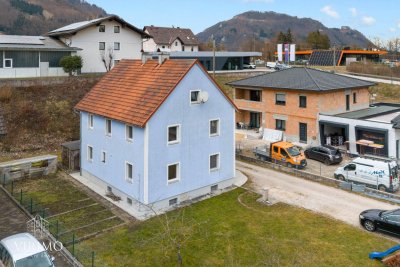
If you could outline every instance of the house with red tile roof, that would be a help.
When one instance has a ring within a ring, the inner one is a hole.
[[[189,201],[205,195],[219,192],[223,189],[232,186],[235,175],[235,153],[234,149],[235,105],[222,91],[197,60],[187,59],[181,60],[160,59],[147,61],[137,60],[123,60],[112,70],[104,76],[76,106],[81,118],[81,173],[78,179],[96,188],[99,192],[118,196],[124,204],[124,209],[139,218],[146,217],[140,212],[150,207],[154,210],[167,210],[183,202]]]

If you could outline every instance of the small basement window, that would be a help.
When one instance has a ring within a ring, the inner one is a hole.
[[[4,59],[4,68],[13,68],[13,59]]]
[[[177,198],[172,198],[174,199],[170,199],[169,202],[169,206],[171,206],[176,205],[178,201]]]
[[[211,186],[211,192],[214,192],[218,190],[218,185],[215,185]]]
[[[355,91],[353,94],[353,103],[357,103],[357,95]]]
[[[106,163],[106,152],[104,151],[102,151],[101,160],[102,163]]]

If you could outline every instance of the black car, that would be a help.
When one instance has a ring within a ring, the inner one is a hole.
[[[361,212],[359,216],[360,224],[368,231],[372,232],[376,230],[380,230],[386,232],[397,235],[400,235],[400,209],[390,210],[389,211],[385,210],[372,209]]]
[[[324,163],[328,165],[336,163],[340,163],[342,160],[342,156],[339,150],[331,146],[317,146],[310,148],[306,149],[304,153],[307,158],[313,159]]]

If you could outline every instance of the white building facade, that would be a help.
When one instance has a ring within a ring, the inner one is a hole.
[[[49,36],[57,38],[67,45],[77,47],[81,49],[77,54],[83,58],[83,64],[82,73],[101,73],[109,70],[122,59],[141,59],[142,40],[150,37],[141,30],[126,22],[117,16],[110,16],[108,17],[71,24],[48,33]]]

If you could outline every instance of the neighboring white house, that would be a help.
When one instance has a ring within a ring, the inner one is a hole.
[[[113,15],[105,17],[96,19],[89,21],[77,22],[52,31],[47,34],[49,37],[57,38],[67,45],[77,47],[83,49],[77,53],[83,58],[83,64],[82,73],[98,73],[105,72],[110,69],[121,59],[141,59],[142,40],[151,37],[139,29],[123,20],[117,16]]]
[[[50,37],[36,36],[4,35],[0,35],[0,78],[23,78],[38,77],[61,76],[68,76],[59,65],[60,60],[62,57],[76,54],[80,48],[70,47],[59,41]]]
[[[319,114],[319,123],[321,144],[326,145],[334,145],[347,150],[350,154],[357,155],[369,154],[400,159],[400,104],[392,103],[376,103],[367,108],[338,114]]]
[[[123,60],[100,81],[93,88],[77,105],[76,109],[80,111],[81,121],[81,174],[74,177],[89,186],[95,191],[103,195],[108,192],[122,198],[118,205],[137,218],[142,218],[152,214],[148,207],[161,212],[182,203],[193,201],[202,196],[217,193],[235,183],[235,147],[234,143],[235,113],[235,105],[213,80],[197,60],[190,59],[182,60],[162,60]]]
[[[193,52],[197,52],[199,43],[197,38],[190,29],[175,27],[171,28],[163,27],[149,26],[145,26],[143,31],[152,37],[148,40],[144,40],[143,47],[144,52],[157,52],[158,50],[162,52],[173,52],[178,51]]]

